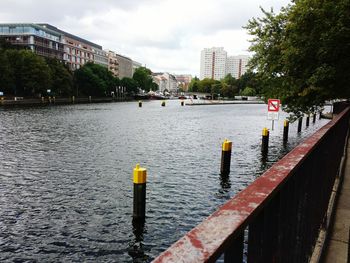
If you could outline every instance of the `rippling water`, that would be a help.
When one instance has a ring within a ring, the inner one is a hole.
[[[160,107],[160,101],[144,102],[142,109],[134,103],[95,104],[23,108],[0,108],[0,262],[149,262],[236,193],[243,189],[279,157],[292,148],[306,136],[325,124],[326,120],[318,120],[314,125],[311,119],[309,128],[305,128],[305,120],[302,134],[297,136],[296,123],[290,125],[290,140],[286,147],[281,146],[284,113],[270,134],[270,148],[267,162],[262,161],[260,147],[262,128],[272,126],[266,119],[266,105],[229,105],[181,107],[179,101],[167,101],[167,107]],[[132,226],[132,170],[137,162],[148,170],[146,223],[143,228]],[[233,142],[230,180],[222,181],[219,176],[222,141],[227,138]]]

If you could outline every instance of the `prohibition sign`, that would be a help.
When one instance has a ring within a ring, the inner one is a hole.
[[[268,99],[268,111],[271,112],[278,112],[279,110],[280,104],[280,100],[278,99]]]

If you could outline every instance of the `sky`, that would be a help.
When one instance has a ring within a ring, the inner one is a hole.
[[[249,55],[249,35],[242,27],[246,25],[249,19],[262,16],[260,6],[268,11],[271,7],[276,11],[290,3],[290,0],[68,0],[0,0],[1,5],[0,14],[0,23],[48,23],[60,29],[100,45],[105,49],[114,51],[140,63],[155,72],[168,72],[174,74],[190,74],[194,76],[199,76],[200,60],[200,53],[204,48],[223,47],[229,55]]]

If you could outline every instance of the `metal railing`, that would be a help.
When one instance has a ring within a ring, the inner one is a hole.
[[[316,242],[320,230],[325,222],[325,216],[333,185],[339,171],[340,162],[342,157],[349,124],[350,108],[347,108],[329,123],[308,138],[289,153],[244,190],[239,193],[159,256],[153,262],[214,262],[221,257],[227,262],[308,262]]]

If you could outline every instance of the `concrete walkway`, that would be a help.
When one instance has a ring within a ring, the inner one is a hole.
[[[339,197],[336,207],[333,223],[330,230],[330,237],[325,252],[324,258],[322,262],[327,263],[349,263],[350,261],[349,243],[350,231],[350,140],[349,138],[347,149],[347,155],[345,165],[344,175],[343,182],[340,188]]]

